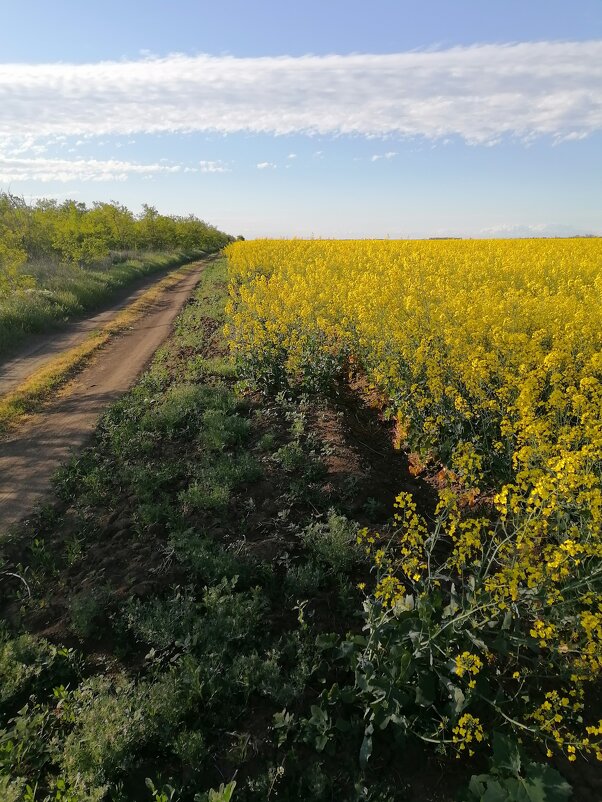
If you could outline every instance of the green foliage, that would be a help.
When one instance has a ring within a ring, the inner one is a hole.
[[[58,253],[62,262],[82,267],[98,261],[109,254],[109,234],[100,213],[101,209],[97,208],[89,211],[84,204],[68,200],[63,206],[60,214],[54,215],[52,237],[52,249]]]
[[[31,277],[23,275],[22,269],[27,259],[27,253],[23,245],[20,235],[23,206],[21,202],[6,193],[0,193],[0,298],[20,294],[34,283]]]
[[[28,634],[23,634],[0,643],[0,710],[13,709],[15,705],[25,701],[32,692],[40,690],[60,681],[65,681],[74,675],[77,667],[77,660],[72,650],[58,647],[41,638],[36,638]]]
[[[186,489],[179,494],[179,500],[187,511],[209,510],[217,510],[225,508],[229,503],[233,490],[241,485],[258,479],[261,473],[258,464],[252,455],[243,453],[234,457],[227,455],[215,456],[212,462],[201,467],[196,472],[197,476]]]
[[[170,537],[168,544],[168,553],[184,566],[196,582],[202,585],[207,584],[213,584],[224,577],[231,578],[240,573],[242,566],[229,552],[222,550],[216,550],[211,540],[190,527],[189,529],[175,531]]]
[[[100,625],[100,619],[103,613],[109,598],[109,593],[108,589],[102,588],[96,588],[83,591],[72,598],[70,602],[69,608],[72,630],[81,638],[87,638],[92,636],[97,633]]]
[[[5,802],[22,802],[25,798],[25,781],[21,779],[12,779],[7,775],[0,774],[0,798]]]
[[[205,794],[196,794],[194,802],[231,802],[237,782],[233,781],[225,785],[222,783],[217,790],[211,789]]]
[[[567,802],[572,796],[571,787],[557,771],[550,766],[527,759],[516,742],[498,733],[493,733],[493,753],[488,774],[473,775],[467,788],[460,796],[461,802]]]
[[[179,796],[176,796],[176,789],[169,785],[159,789],[155,786],[151,779],[147,777],[146,781],[146,785],[150,792],[153,802],[178,802]]]
[[[148,430],[171,436],[184,429],[190,430],[195,426],[198,413],[204,404],[206,397],[205,389],[197,385],[177,384],[166,390],[159,402],[152,405],[140,421],[140,427],[144,430]]]
[[[62,203],[45,199],[28,206],[22,199],[7,193],[0,193],[0,242],[15,246],[30,260],[47,259],[81,267],[95,263],[112,253],[114,262],[122,260],[124,251],[214,251],[224,246],[231,238],[193,215],[183,217],[162,215],[153,207],[144,204],[142,214],[137,217],[125,207],[115,202],[94,204],[89,208],[85,203],[67,200]]]
[[[307,549],[315,555],[318,560],[337,574],[348,572],[360,558],[360,551],[356,543],[358,530],[358,525],[331,509],[325,523],[312,523],[302,533],[301,538]]]
[[[11,294],[16,294],[33,285],[33,280],[29,277],[22,274],[22,268],[26,260],[26,253],[16,245],[11,242],[11,238],[6,235],[0,241],[0,297],[7,297]]]
[[[307,599],[312,597],[324,586],[326,577],[324,569],[313,560],[306,560],[298,565],[294,565],[289,568],[286,578],[285,587],[288,596],[292,599]]]

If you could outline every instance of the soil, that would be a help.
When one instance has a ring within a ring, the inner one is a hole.
[[[174,320],[196,287],[204,265],[200,262],[199,267],[163,293],[157,301],[130,329],[107,344],[56,400],[0,443],[0,537],[13,525],[31,513],[44,498],[51,486],[51,477],[57,468],[86,443],[103,411],[121,395],[130,388],[158,348],[169,335]],[[28,363],[27,371],[31,372],[31,363],[28,357],[23,357]],[[94,329],[99,325],[98,316],[94,320]],[[115,314],[122,305],[110,311]]]

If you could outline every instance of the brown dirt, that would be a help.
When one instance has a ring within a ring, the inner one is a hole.
[[[102,412],[131,386],[158,348],[170,333],[173,321],[192,293],[200,277],[203,267],[201,262],[199,267],[163,293],[143,317],[136,321],[128,331],[108,343],[67,388],[58,399],[0,443],[0,536],[12,525],[30,514],[36,505],[44,499],[51,485],[51,478],[56,469],[87,441],[91,435]]]
[[[343,483],[351,476],[357,480],[357,488],[353,502],[349,509],[355,519],[364,524],[365,513],[370,509],[370,522],[388,521],[391,517],[396,497],[401,492],[411,493],[420,512],[428,519],[433,513],[438,498],[430,477],[419,476],[412,472],[408,452],[394,447],[395,433],[394,423],[384,419],[380,399],[372,396],[362,377],[352,377],[348,382],[341,382],[338,387],[331,414],[323,433],[324,441],[330,446],[331,454],[326,460],[329,473],[339,477],[339,481]]]

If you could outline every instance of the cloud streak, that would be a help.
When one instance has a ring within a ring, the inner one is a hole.
[[[248,58],[176,55],[132,61],[85,64],[0,64],[0,135],[16,137],[72,136],[203,131],[284,134],[300,133],[330,135],[460,137],[471,143],[490,143],[505,135],[527,139],[545,134],[557,138],[579,138],[602,128],[602,41],[550,42],[485,45],[383,55],[348,55]]]
[[[77,159],[73,160],[42,158],[22,158],[4,157],[0,155],[0,182],[25,181],[55,182],[84,181],[102,182],[107,181],[124,181],[133,175],[148,178],[160,173],[176,173],[182,170],[181,165],[143,164],[114,160]]]

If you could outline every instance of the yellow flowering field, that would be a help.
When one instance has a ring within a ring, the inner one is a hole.
[[[386,540],[366,529],[358,537],[376,572],[375,588],[367,592],[367,627],[373,634],[387,632],[385,649],[375,635],[358,663],[389,677],[386,656],[398,636],[397,649],[407,648],[398,621],[428,605],[431,624],[437,616],[440,623],[412,635],[409,677],[423,658],[425,671],[439,664],[434,681],[459,688],[454,716],[403,726],[425,739],[472,749],[488,719],[538,737],[550,755],[556,748],[573,762],[579,753],[602,758],[602,721],[586,717],[588,686],[602,670],[602,239],[578,239],[394,241],[258,241],[232,243],[227,249],[231,278],[227,333],[241,370],[268,390],[290,385],[324,393],[351,370],[362,375],[384,400],[387,415],[395,420],[398,443],[419,454],[424,465],[443,465],[436,521],[423,520],[409,495],[400,493],[395,520],[397,536]],[[365,698],[366,707],[378,720],[374,698]]]
[[[434,454],[471,485],[479,486],[483,471],[507,481],[500,501],[516,504],[517,489],[549,519],[559,507],[581,512],[598,529],[602,513],[599,470],[602,453],[601,401],[602,359],[602,243],[600,239],[563,240],[467,241],[260,241],[229,245],[228,254],[233,279],[230,332],[234,350],[246,362],[307,380],[336,363],[352,360],[386,397],[404,438],[424,454]]]

